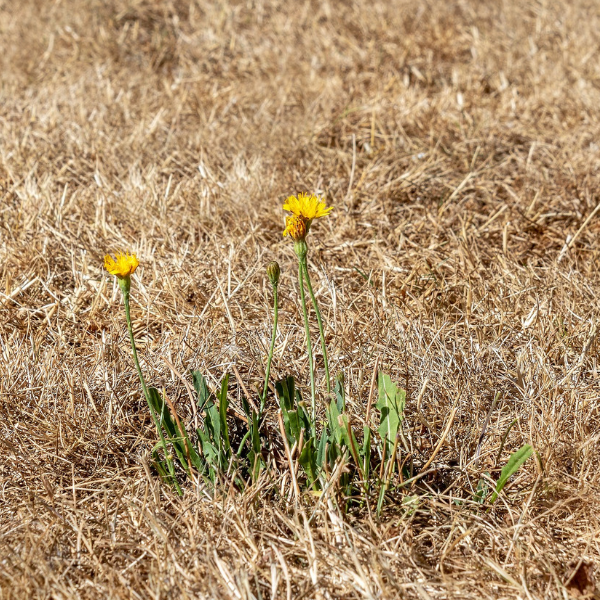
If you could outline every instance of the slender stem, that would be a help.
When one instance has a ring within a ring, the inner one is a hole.
[[[299,261],[299,282],[301,301],[303,312],[306,336],[307,351],[309,362],[309,368],[311,384],[311,432],[312,436],[316,437],[316,403],[315,380],[313,361],[312,349],[309,324],[304,287],[304,268],[302,258]]]
[[[262,415],[265,406],[268,388],[271,366],[276,339],[278,320],[278,288],[277,284],[273,284],[274,317],[273,328],[271,343],[268,358],[263,392],[260,407],[260,411],[259,420]]]
[[[149,396],[145,380],[139,362],[135,340],[131,321],[130,310],[130,295],[128,291],[124,290],[123,291],[126,318],[134,362],[136,367],[143,391],[145,397],[148,401]]]
[[[321,315],[315,295],[312,286],[308,270],[307,261],[306,257],[304,257],[303,262],[304,272],[307,286],[312,302],[315,311],[319,329],[322,352],[323,356],[327,387],[327,393],[331,392],[330,378],[327,352],[324,334],[324,330]]]
[[[169,457],[166,441],[164,437],[159,419],[150,401],[150,397],[140,365],[131,321],[130,310],[130,295],[129,291],[125,285],[120,285],[121,289],[123,293],[125,309],[126,319],[132,350],[133,357],[145,398],[147,402],[160,439],[172,479],[179,495],[182,495],[182,491],[177,481],[172,461]]]
[[[242,439],[242,440],[238,448],[237,456],[240,456],[244,448],[244,446],[251,434],[251,430],[248,430]]]

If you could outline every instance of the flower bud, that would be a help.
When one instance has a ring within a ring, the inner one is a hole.
[[[305,239],[294,240],[294,250],[300,261],[302,261],[306,259],[308,249]]]
[[[280,265],[275,261],[271,261],[267,266],[267,273],[270,281],[273,286],[277,286],[279,281],[280,275]]]

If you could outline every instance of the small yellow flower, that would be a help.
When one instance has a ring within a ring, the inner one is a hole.
[[[307,225],[305,221],[302,217],[294,215],[286,217],[286,227],[283,233],[284,237],[288,235],[295,241],[300,241],[305,239],[307,232]]]
[[[119,278],[124,278],[128,277],[134,273],[138,266],[139,262],[135,254],[121,254],[117,253],[114,260],[110,255],[105,255],[104,262],[104,266],[109,273],[118,277]]]
[[[323,217],[330,213],[333,207],[327,207],[326,203],[317,195],[311,194],[299,193],[297,197],[293,196],[288,197],[282,208],[292,213],[296,216],[304,219],[308,226],[313,219]]]

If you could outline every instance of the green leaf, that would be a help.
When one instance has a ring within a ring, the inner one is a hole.
[[[302,427],[302,423],[301,416],[298,410],[291,410],[287,412],[287,422],[286,433],[288,436],[288,441],[292,446],[299,440]],[[285,426],[285,420],[284,423]]]
[[[338,459],[342,454],[341,448],[336,442],[335,440],[330,438],[330,442],[328,448],[327,456],[329,465],[331,470],[335,465],[335,464]]]
[[[304,406],[300,392],[295,387],[294,378],[290,376],[285,379],[281,380],[276,383],[276,390],[279,403],[282,412],[282,416],[287,439],[291,448],[300,438],[300,433],[303,428],[305,432],[304,439],[310,438],[310,420]]]
[[[336,401],[332,400],[329,405],[327,412],[327,417],[333,440],[339,445],[341,445],[345,439],[343,427],[340,423],[339,419],[340,413]]]
[[[180,433],[172,417],[168,407],[164,400],[156,388],[150,387],[148,390],[148,399],[153,409],[166,433],[166,439],[172,444],[178,459],[184,470],[189,474],[189,467],[186,454],[185,443],[185,436]]]
[[[404,416],[405,401],[406,395],[405,390],[398,388],[387,374],[379,373],[378,384],[378,401],[376,405],[380,412],[380,423],[378,431],[385,447],[385,454],[391,461],[393,458],[394,447],[400,426]],[[380,483],[377,507],[377,514],[380,515],[389,483],[385,478]],[[386,465],[384,472],[388,470]]]
[[[228,465],[231,454],[231,449],[229,445],[228,427],[226,419],[227,402],[226,387],[220,391],[218,406],[212,395],[205,406],[205,412],[203,425],[203,429],[198,428],[197,432],[200,445],[206,460],[212,468],[219,470],[226,470]],[[223,390],[226,394],[223,396]]]
[[[297,411],[293,411],[294,387],[294,378],[290,376],[286,378],[278,381],[275,384],[277,396],[281,410],[287,439],[291,447],[299,437],[299,419],[297,415]],[[292,416],[289,412],[293,412]]]
[[[253,411],[250,406],[247,399],[243,394],[241,398],[242,403],[242,407],[247,418],[249,418],[249,422],[250,424],[250,419],[252,415]]]
[[[169,437],[177,437],[177,431],[169,410],[160,393],[156,388],[150,387],[148,390],[148,399],[152,408],[157,416],[160,424],[162,425]]]
[[[219,452],[217,448],[214,444],[209,433],[206,432],[199,428],[198,427],[197,433],[202,453],[207,463],[216,467],[219,463],[218,456],[219,458]]]
[[[335,394],[337,406],[339,413],[342,413],[345,409],[345,383],[344,374],[341,370],[337,375],[335,381]]]
[[[369,426],[364,426],[364,434],[362,450],[363,466],[363,472],[366,486],[369,479],[370,470],[371,448],[371,430]]]
[[[319,471],[317,464],[317,452],[315,446],[315,438],[312,437],[305,442],[298,460],[307,475],[308,479],[307,486],[313,486],[317,480]]]
[[[378,385],[379,397],[376,406],[380,411],[380,425],[378,430],[381,438],[387,446],[386,456],[390,456],[392,452],[394,444],[404,413],[406,392],[395,385],[387,374],[380,373]]]
[[[222,381],[221,390],[219,396],[219,411],[221,435],[221,439],[227,459],[229,459],[231,453],[231,449],[228,428],[227,419],[228,397],[227,395],[228,391],[228,384],[229,376],[227,373]]]
[[[321,434],[321,438],[318,445],[316,461],[318,466],[320,470],[325,470],[326,463],[327,459],[326,452],[327,444],[329,436],[328,431],[325,426]]]
[[[215,402],[211,400],[206,407],[206,414],[204,419],[205,431],[209,435],[211,440],[218,442],[221,436],[221,420],[219,411]]]
[[[250,452],[248,454],[248,458],[251,468],[253,482],[256,481],[261,470],[264,466],[264,462],[262,458],[260,432],[259,434],[258,416],[256,412],[252,411],[251,420],[251,440],[252,444]]]
[[[504,487],[512,475],[516,473],[519,469],[533,453],[533,448],[528,444],[526,444],[511,455],[506,465],[502,470],[494,492],[490,499],[490,503],[494,503],[500,492]]]
[[[281,409],[284,413],[287,411],[292,410],[294,404],[295,392],[295,382],[293,376],[289,376],[286,378],[276,382],[276,390]]]
[[[358,444],[354,433],[349,425],[348,415],[344,414],[339,414],[338,419],[339,426],[342,434],[343,445],[349,449],[350,453],[356,464],[356,466],[362,474],[362,466],[359,461],[358,450]]]
[[[201,372],[197,371],[192,371],[192,375],[193,383],[195,389],[197,393],[198,401],[198,406],[201,412],[209,400],[211,395],[205,379]]]
[[[186,429],[184,427],[183,432],[185,438],[184,442],[188,450],[188,453],[191,463],[195,468],[200,470],[202,467],[202,460],[193,444],[190,439]]]

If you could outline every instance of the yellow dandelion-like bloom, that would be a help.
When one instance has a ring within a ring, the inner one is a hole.
[[[305,239],[307,232],[307,225],[305,221],[302,217],[294,215],[286,217],[286,227],[283,233],[284,237],[288,235],[295,241],[300,241]]]
[[[130,253],[123,254],[117,253],[114,260],[110,255],[105,255],[104,261],[104,265],[107,271],[113,275],[117,276],[119,278],[124,278],[128,277],[134,273],[138,266],[139,262],[135,254],[128,254]]]
[[[282,208],[294,214],[293,215],[303,218],[309,227],[310,223],[313,219],[323,217],[327,215],[333,210],[332,206],[328,207],[324,201],[318,196],[313,194],[299,193],[297,197],[293,196],[288,197]]]

